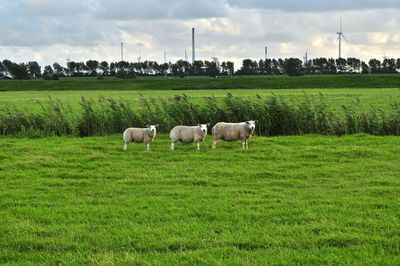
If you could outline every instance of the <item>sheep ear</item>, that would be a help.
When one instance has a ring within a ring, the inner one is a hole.
[[[248,121],[244,122],[247,124],[250,124],[250,122]]]
[[[148,128],[150,125],[148,124],[144,125]]]
[[[256,120],[253,122],[257,123],[260,121]]]
[[[198,126],[201,127],[201,124],[199,122]]]
[[[205,124],[208,126],[210,126],[210,123]]]
[[[159,124],[156,124],[155,127],[159,127]]]

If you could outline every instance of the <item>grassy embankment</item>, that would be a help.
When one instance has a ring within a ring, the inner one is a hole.
[[[184,90],[215,89],[295,89],[318,88],[400,88],[400,74],[380,75],[311,75],[298,77],[276,76],[248,76],[222,77],[215,79],[207,77],[174,78],[152,77],[142,77],[132,80],[124,80],[109,78],[102,80],[97,80],[93,78],[66,78],[55,81],[44,80],[26,81],[0,81],[0,91],[38,91],[83,90]]]

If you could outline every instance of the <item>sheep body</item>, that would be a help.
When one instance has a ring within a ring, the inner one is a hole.
[[[170,131],[171,145],[171,150],[174,150],[175,144],[175,143],[179,141],[185,143],[195,143],[197,144],[197,148],[199,151],[200,147],[200,142],[204,141],[207,135],[207,125],[209,124],[199,124],[196,126],[176,126]]]
[[[251,120],[246,122],[234,123],[220,122],[215,125],[212,129],[213,143],[211,148],[215,149],[218,140],[231,141],[242,140],[243,149],[248,149],[248,138],[250,138],[254,132],[255,126],[255,121]]]
[[[124,145],[123,149],[127,151],[128,144],[131,142],[140,142],[144,143],[147,147],[147,150],[151,149],[150,148],[150,144],[154,139],[156,136],[156,127],[158,127],[158,125],[146,125],[146,128],[135,128],[131,127],[126,129],[123,134]]]

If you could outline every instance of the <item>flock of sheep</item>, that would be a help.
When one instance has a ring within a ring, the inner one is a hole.
[[[235,123],[218,122],[212,129],[212,148],[215,149],[218,140],[230,141],[241,140],[242,142],[243,149],[248,149],[248,140],[254,132],[256,120],[251,120],[245,122]],[[176,126],[170,131],[171,145],[171,150],[174,150],[176,142],[191,143],[196,143],[197,147],[197,150],[200,150],[200,142],[204,141],[207,135],[207,127],[209,123],[205,124],[199,124],[196,126]],[[127,150],[129,142],[141,142],[147,145],[147,150],[150,150],[150,144],[154,139],[156,135],[156,128],[160,125],[157,124],[153,125],[146,125],[146,128],[129,128],[124,131],[123,135],[124,145],[123,149]]]

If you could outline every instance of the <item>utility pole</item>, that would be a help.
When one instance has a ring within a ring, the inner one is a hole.
[[[123,61],[123,42],[121,42],[121,61]]]
[[[192,65],[194,65],[195,59],[195,28],[192,28]]]
[[[268,48],[269,47],[265,46],[265,60],[267,60],[268,54]]]

